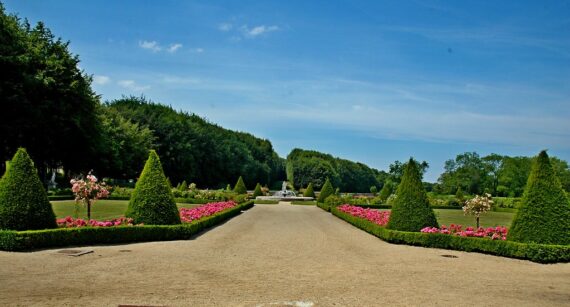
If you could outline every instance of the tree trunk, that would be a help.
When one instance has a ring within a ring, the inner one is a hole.
[[[480,225],[479,221],[479,217],[477,215],[476,220],[477,229],[478,229]]]
[[[91,204],[90,199],[88,199],[86,200],[87,204],[87,214],[88,220],[92,219],[90,218],[91,214]]]

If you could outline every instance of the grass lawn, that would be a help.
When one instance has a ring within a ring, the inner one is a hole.
[[[315,201],[292,201],[291,204],[294,205],[316,205],[317,202]]]
[[[124,200],[98,200],[91,208],[91,215],[92,219],[101,220],[107,220],[123,216],[128,206],[128,201]],[[75,201],[71,200],[67,201],[52,201],[51,203],[57,218],[63,218],[67,216],[75,217]],[[86,219],[86,209],[82,204],[78,205],[79,211],[78,217]],[[177,203],[178,208],[191,208],[199,206],[195,204],[181,203]]]
[[[274,205],[279,203],[279,201],[277,200],[256,200],[255,199],[254,204]]]
[[[440,225],[444,225],[448,226],[453,223],[463,225],[464,227],[469,226],[476,227],[476,218],[473,216],[465,216],[462,210],[444,209],[434,209],[437,219]],[[510,212],[487,212],[480,217],[480,223],[482,227],[505,226],[509,228],[511,224],[514,217],[514,213]],[[383,209],[380,211],[389,211],[389,209]]]

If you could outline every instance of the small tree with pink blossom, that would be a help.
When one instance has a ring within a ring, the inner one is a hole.
[[[480,224],[479,222],[481,214],[485,213],[490,210],[493,203],[492,198],[490,194],[485,194],[485,196],[481,196],[477,195],[472,199],[466,201],[463,207],[464,214],[475,215],[476,219],[477,228],[479,228]]]
[[[76,203],[82,202],[87,208],[87,214],[88,220],[90,220],[91,210],[91,205],[95,203],[95,201],[99,199],[108,197],[111,186],[107,186],[105,182],[98,182],[98,180],[90,171],[85,178],[76,178],[71,180],[70,182],[72,186],[72,191],[74,194]]]

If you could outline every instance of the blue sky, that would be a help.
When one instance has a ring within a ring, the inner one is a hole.
[[[249,132],[271,140],[278,153],[284,157],[295,147],[319,150],[385,170],[393,160],[406,160],[411,156],[431,163],[425,180],[436,181],[443,168],[444,161],[466,151],[476,151],[481,154],[535,155],[541,149],[570,161],[570,3],[566,1],[95,1],[4,1],[5,9],[35,22],[43,20],[55,35],[71,42],[70,49],[80,56],[82,69],[94,76],[93,89],[107,101],[126,95],[144,95],[149,99],[200,115],[227,128]]]

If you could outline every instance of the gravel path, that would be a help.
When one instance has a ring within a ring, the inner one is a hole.
[[[529,262],[478,254],[388,244],[313,206],[258,205],[237,217],[188,241],[157,242],[124,245],[85,247],[95,252],[78,257],[71,257],[49,250],[27,253],[0,252],[0,305],[77,306],[91,305],[96,306],[138,305],[171,306],[331,306],[432,305],[454,306],[463,305],[531,306],[570,305],[570,264],[543,265]],[[444,254],[459,258],[446,258]]]

